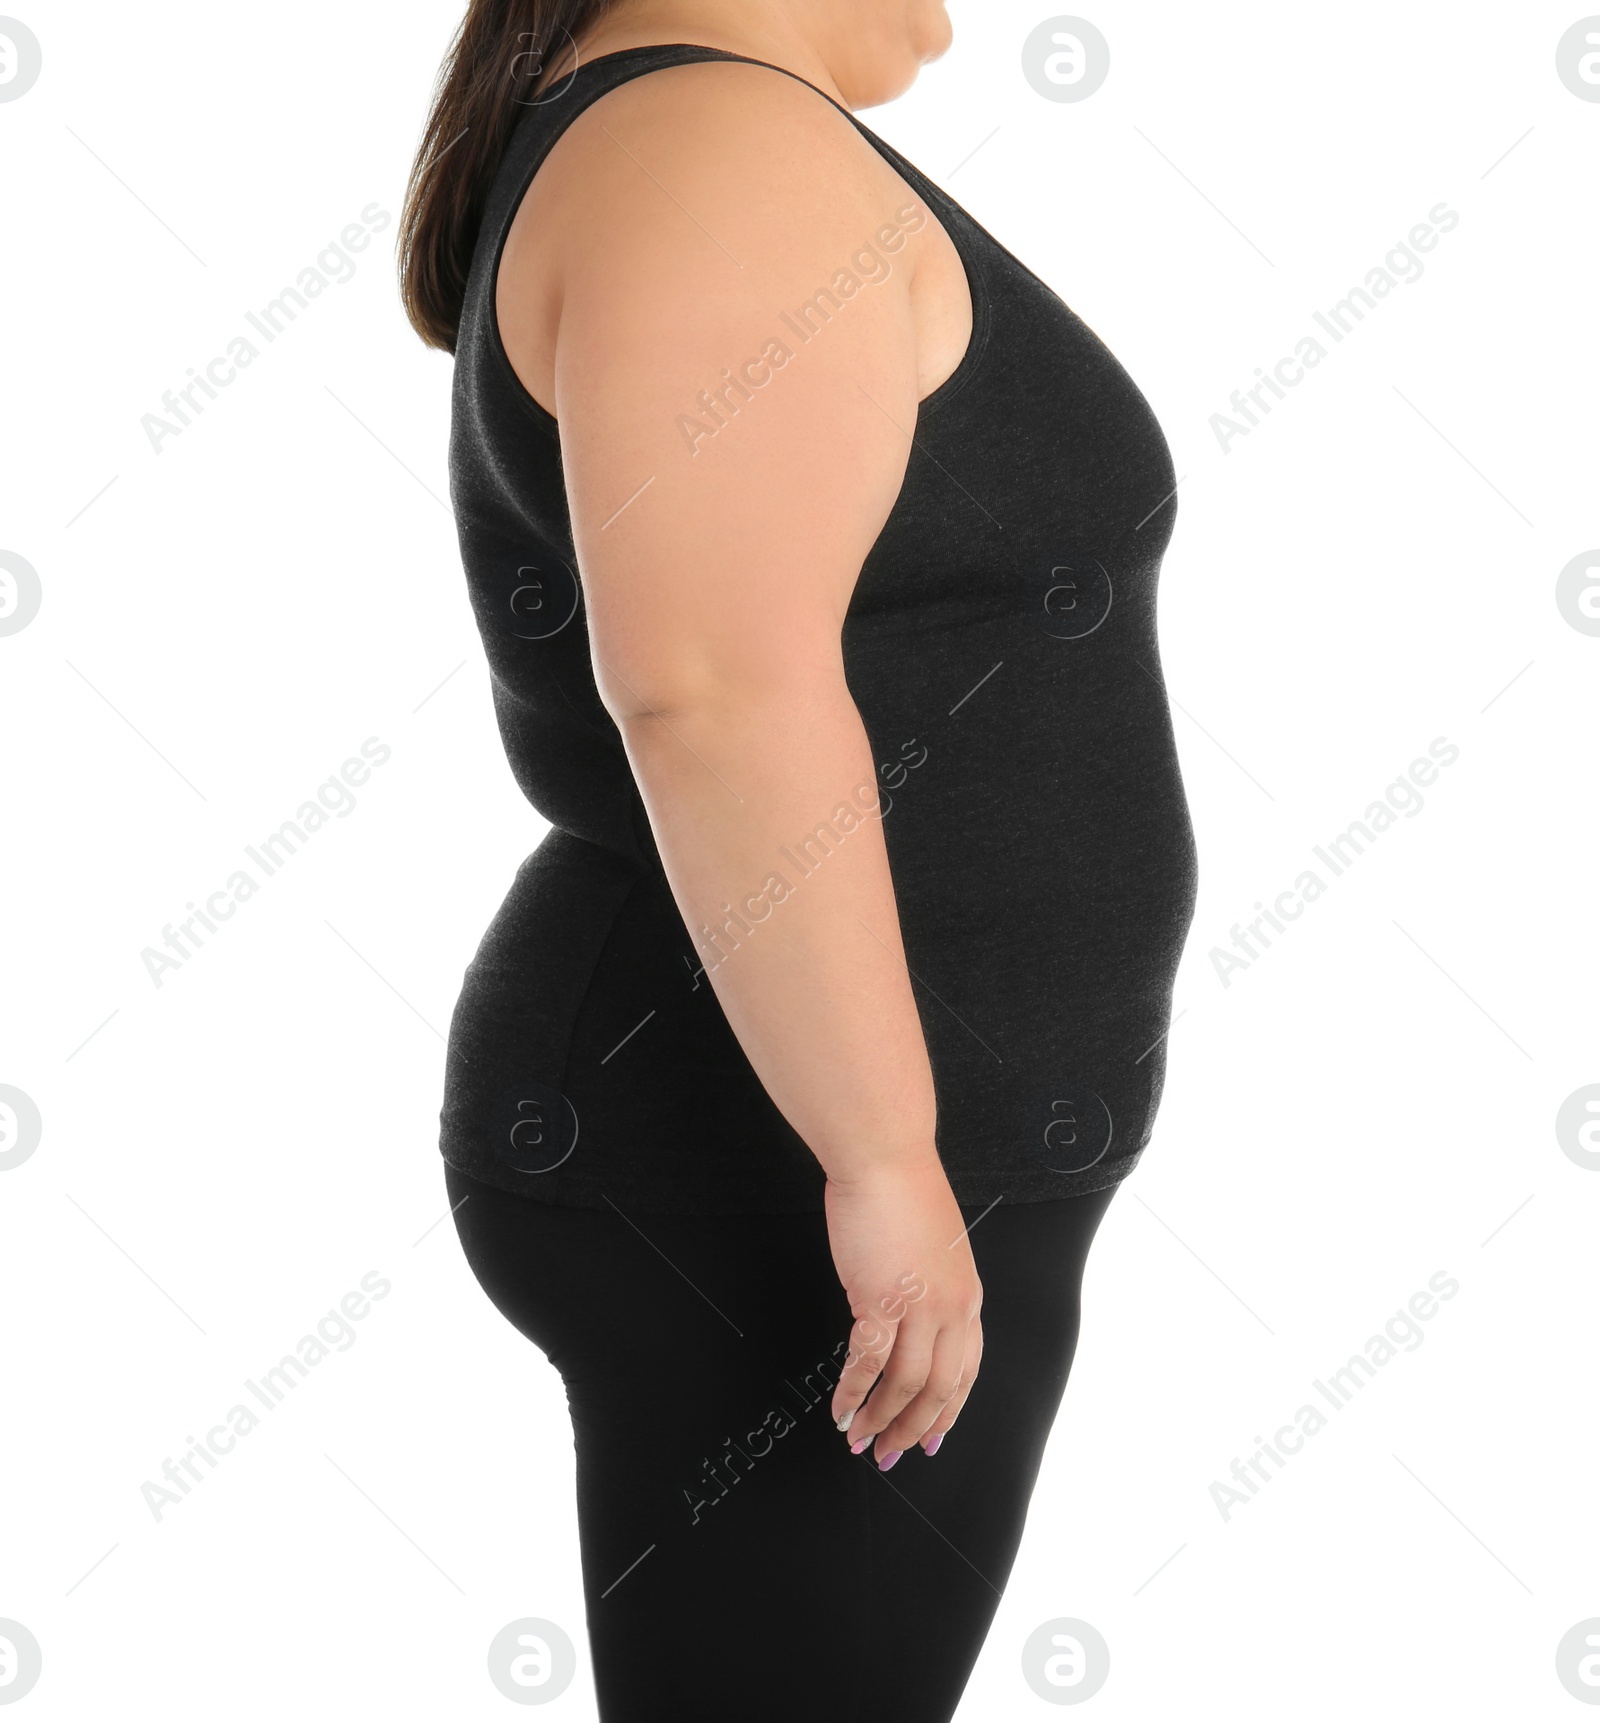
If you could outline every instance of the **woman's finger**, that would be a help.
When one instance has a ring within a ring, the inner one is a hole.
[[[888,1358],[893,1341],[895,1325],[872,1316],[857,1319],[849,1334],[849,1352],[833,1396],[832,1409],[835,1423],[841,1429],[854,1430],[854,1421]]]
[[[931,1456],[937,1449],[944,1436],[960,1416],[971,1390],[981,1362],[983,1343],[981,1319],[974,1317],[968,1327],[962,1375],[956,1391],[919,1440],[924,1453]]]
[[[880,1465],[891,1464],[905,1450],[917,1444],[946,1409],[961,1384],[966,1349],[968,1324],[960,1320],[946,1323],[936,1331],[926,1370],[909,1370],[908,1375],[922,1378],[920,1391],[884,1428],[878,1438],[877,1456]]]
[[[930,1374],[937,1326],[919,1314],[901,1321],[879,1380],[849,1428],[851,1452],[861,1452],[902,1414],[924,1389]],[[880,1441],[873,1458],[882,1466],[892,1451]]]

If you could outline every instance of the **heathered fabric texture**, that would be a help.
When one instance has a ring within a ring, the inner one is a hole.
[[[1116,359],[1060,298],[902,156],[849,116],[954,241],[969,278],[975,328],[959,369],[921,405],[902,491],[861,572],[842,634],[846,675],[879,764],[884,835],[937,1092],[939,1152],[961,1203],[1040,1202],[1110,1186],[1131,1172],[1151,1132],[1163,1081],[1173,976],[1193,913],[1197,863],[1157,650],[1156,581],[1176,509],[1173,461],[1148,404]],[[816,1160],[764,1091],[723,1015],[705,970],[783,909],[781,887],[736,906],[744,927],[693,940],[670,893],[619,735],[596,692],[555,423],[515,378],[494,323],[494,279],[507,232],[528,182],[560,133],[593,99],[655,68],[744,57],[677,44],[628,50],[586,63],[523,116],[487,200],[468,285],[454,381],[450,482],[471,603],[483,638],[503,742],[518,785],[553,828],[523,864],[466,973],[448,1044],[441,1149],[449,1164],[501,1188],[563,1205],[681,1213],[791,1212],[821,1207],[824,1179]],[[848,807],[774,856],[772,871],[792,890],[850,836]]]

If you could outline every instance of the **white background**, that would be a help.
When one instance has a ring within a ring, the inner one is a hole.
[[[1022,1641],[1050,1617],[1087,1619],[1112,1647],[1094,1716],[1559,1718],[1583,1713],[1555,1678],[1557,1640],[1600,1609],[1595,1491],[1595,1234],[1600,1178],[1557,1146],[1557,1107],[1600,1076],[1595,1000],[1595,685],[1600,643],[1562,618],[1556,574],[1600,540],[1594,427],[1599,109],[1561,86],[1554,49],[1579,7],[1356,4],[1327,8],[1092,1],[1113,57],[1106,85],[1084,102],[1047,102],[1021,76],[1021,44],[1049,7],[956,0],[956,46],[901,103],[865,116],[1062,293],[1119,355],[1158,411],[1185,482],[1162,587],[1161,636],[1203,869],[1159,1129],[1094,1247],[1080,1354],[1016,1572],[960,1718],[1049,1716],[1021,1678]],[[449,360],[418,345],[398,310],[387,235],[158,456],[139,425],[373,201],[395,216],[433,73],[457,13],[445,0],[261,8],[8,0],[43,43],[43,77],[0,115],[5,177],[3,547],[39,570],[43,608],[1,647],[8,911],[0,1080],[30,1094],[44,1117],[39,1151],[0,1178],[7,1414],[0,1611],[38,1636],[45,1674],[20,1716],[503,1717],[485,1648],[511,1618],[549,1616],[579,1640],[580,1674],[549,1716],[591,1717],[563,1398],[554,1372],[487,1305],[455,1245],[434,1145],[445,1027],[466,960],[541,826],[504,767],[444,496]],[[394,1290],[284,1404],[158,1523],[140,1489],[372,1269]],[[373,735],[394,755],[331,823],[159,989],[139,957]],[[1442,200],[1458,228],[1268,419],[1224,453],[1208,423]],[[1261,959],[1222,984],[1210,955],[1442,735],[1461,758]],[[1225,1522],[1209,1490],[1441,1269],[1461,1290],[1342,1413]]]

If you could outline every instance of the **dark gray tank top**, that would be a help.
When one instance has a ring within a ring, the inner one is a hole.
[[[515,212],[541,161],[576,114],[620,84],[663,67],[744,57],[694,45],[629,49],[585,63],[524,112],[487,198],[468,283],[456,357],[449,469],[468,592],[484,644],[501,735],[516,782],[551,828],[521,867],[466,973],[449,1038],[440,1148],[461,1171],[543,1201],[629,1212],[776,1212],[820,1208],[824,1176],[763,1089],[722,1014],[706,973],[851,835],[850,820],[880,816],[939,1103],[939,1151],[962,1203],[1045,1201],[1116,1183],[1133,1168],[1149,1136],[1161,1092],[1173,978],[1193,913],[1197,863],[1156,645],[1156,579],[1174,521],[1176,480],[1167,445],[1144,397],[1100,340],[1047,286],[893,148],[848,116],[951,238],[967,272],[973,309],[971,344],[952,376],[921,404],[902,491],[861,572],[842,634],[845,671],[879,764],[878,814],[845,807],[772,858],[775,883],[692,936],[673,902],[618,732],[597,694],[563,480],[558,426],[515,377],[493,314],[497,265]]]

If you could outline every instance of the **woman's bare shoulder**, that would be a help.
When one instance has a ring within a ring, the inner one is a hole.
[[[562,133],[529,192],[530,218],[556,238],[570,262],[608,259],[686,226],[745,266],[751,249],[781,262],[785,252],[870,242],[873,231],[914,198],[908,186],[842,111],[815,88],[777,68],[734,61],[701,61],[655,70],[627,81],[591,102]]]

